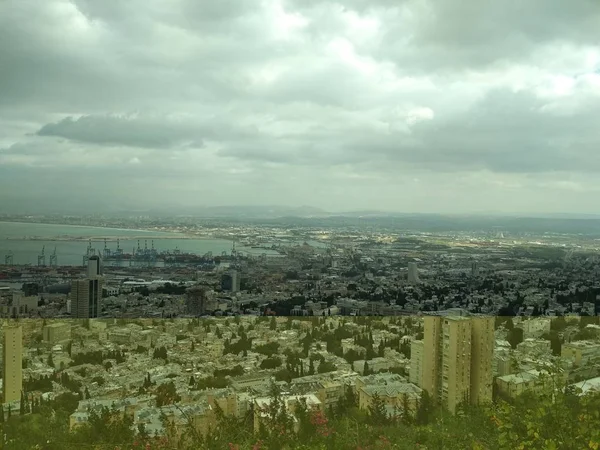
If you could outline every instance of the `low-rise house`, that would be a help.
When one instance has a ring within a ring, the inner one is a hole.
[[[359,405],[359,409],[367,409],[371,406],[374,396],[378,396],[390,410],[396,410],[401,414],[406,412],[406,408],[412,415],[416,412],[418,403],[422,395],[422,389],[414,384],[407,382],[394,382],[385,384],[370,384],[362,386],[358,389]]]
[[[287,412],[291,417],[294,424],[293,426],[296,433],[299,429],[299,421],[295,415],[296,409],[299,405],[301,401],[304,401],[309,410],[318,410],[323,411],[323,405],[316,395],[312,394],[306,395],[283,395],[281,399],[285,406]],[[272,397],[259,397],[254,400],[254,431],[258,432],[265,419],[268,418],[269,414],[268,409],[272,401]]]
[[[500,394],[510,398],[515,398],[527,391],[534,393],[553,388],[559,388],[566,380],[566,372],[553,377],[545,370],[541,371],[533,369],[496,378],[496,385]]]
[[[600,342],[586,341],[575,341],[563,344],[561,351],[561,356],[571,360],[578,366],[584,365],[593,361],[600,360]]]

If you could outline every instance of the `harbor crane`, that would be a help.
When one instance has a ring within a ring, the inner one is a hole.
[[[57,267],[57,260],[56,245],[53,252],[50,256],[50,262],[49,260],[50,267]]]
[[[104,245],[103,254],[104,259],[108,259],[111,255],[111,251],[108,247],[107,244],[107,240],[105,237],[104,241]]]
[[[7,254],[5,256],[5,265],[9,265],[11,266],[14,264],[13,253],[10,249]]]
[[[43,246],[42,249],[41,254],[38,255],[37,264],[39,266],[46,266],[46,259],[45,250],[45,246]]]

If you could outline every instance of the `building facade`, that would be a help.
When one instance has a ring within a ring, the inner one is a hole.
[[[420,282],[419,277],[417,263],[413,262],[409,262],[408,265],[408,282],[411,284],[416,284]]]
[[[415,340],[411,342],[411,358],[409,374],[409,381],[417,385],[421,385],[423,377],[423,366],[424,346],[424,342],[421,340]]]
[[[206,313],[208,300],[206,291],[203,287],[195,286],[186,291],[186,310],[188,314],[193,315],[202,315]]]
[[[8,403],[20,401],[23,387],[23,381],[22,358],[23,351],[22,330],[22,326],[6,326],[4,330],[3,355],[3,389],[4,403]]]
[[[103,279],[99,276],[94,278],[87,278],[73,281],[71,291],[71,313],[74,318],[84,319],[97,318],[101,312],[100,305],[102,294]]]
[[[579,366],[585,365],[591,362],[600,361],[600,343],[591,341],[576,341],[563,344],[561,351],[561,357],[573,361],[573,363]]]
[[[43,340],[47,343],[52,345],[61,343],[67,341],[71,340],[71,324],[63,322],[58,322],[49,324],[43,327]]]
[[[100,305],[103,291],[104,279],[102,276],[102,263],[99,256],[92,256],[88,259],[87,266],[87,277],[82,279],[72,281],[71,288],[71,314],[74,318],[83,319],[98,318],[101,312],[101,307]]]
[[[480,404],[492,401],[493,383],[494,374],[493,373],[495,338],[495,321],[493,317],[474,317],[470,319],[472,335],[471,338],[471,377],[470,398],[472,404]]]
[[[420,386],[427,391],[435,402],[442,405],[453,413],[462,402],[477,404],[492,400],[493,380],[494,319],[486,317],[443,316],[426,316],[424,320],[423,356]]]

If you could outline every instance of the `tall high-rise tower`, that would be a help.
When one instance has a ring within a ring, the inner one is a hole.
[[[97,318],[101,310],[100,305],[104,280],[102,276],[102,265],[99,256],[91,256],[88,261],[87,274],[86,278],[73,281],[71,287],[71,311],[72,317],[83,319]]]
[[[419,276],[418,272],[417,263],[413,262],[409,262],[408,265],[408,282],[411,284],[415,284],[419,283]]]
[[[422,380],[419,386],[428,392],[433,399],[437,399],[439,386],[439,371],[441,367],[441,349],[442,345],[441,326],[441,317],[437,316],[425,316],[424,323],[422,361]]]
[[[205,314],[206,310],[207,302],[207,296],[206,289],[200,286],[195,286],[188,289],[186,295],[186,309],[188,314],[197,315],[201,315]]]
[[[90,278],[98,277],[102,276],[102,263],[100,257],[95,255],[88,258],[87,273],[87,277]]]
[[[18,326],[6,326],[4,329],[3,352],[3,388],[4,402],[8,403],[20,400],[23,387],[22,360],[23,347],[22,342],[22,327]]]
[[[479,276],[479,266],[477,261],[472,261],[471,264],[471,276],[475,278]]]
[[[240,291],[241,281],[241,274],[236,270],[232,270],[222,276],[221,283],[221,288],[230,292],[235,293]]]
[[[494,358],[495,336],[494,332],[495,326],[495,321],[494,317],[482,316],[476,316],[471,318],[471,328],[472,332],[471,343],[471,385],[470,396],[472,404],[480,404],[492,401],[493,383],[493,364]]]
[[[442,318],[442,364],[439,371],[441,378],[438,389],[438,397],[441,402],[450,412],[454,413],[461,402],[468,402],[469,398],[471,379],[471,322],[467,317],[451,316]]]
[[[492,367],[494,340],[494,325],[493,318],[483,317],[443,316],[426,316],[424,320],[424,337],[423,341],[421,387],[427,391],[433,399],[453,413],[462,401],[477,404],[492,400]]]
[[[235,270],[230,271],[231,281],[231,292],[234,293],[239,292],[240,290],[241,281],[241,277],[239,272]]]

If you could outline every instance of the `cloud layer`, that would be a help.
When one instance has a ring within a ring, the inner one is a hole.
[[[339,2],[296,0],[198,2],[193,0],[156,1],[78,0],[5,0],[0,9],[0,204],[61,202],[84,198],[121,207],[179,205],[286,204],[293,206],[308,204],[330,210],[367,209],[434,212],[504,211],[509,212],[594,212],[600,186],[600,73],[600,7],[594,0],[481,2],[474,0],[349,0]]]

